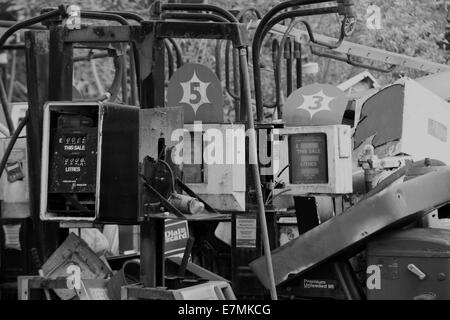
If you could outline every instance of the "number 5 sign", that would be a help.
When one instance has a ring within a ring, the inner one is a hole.
[[[301,88],[293,92],[287,99],[284,107],[283,118],[287,126],[328,125],[341,124],[344,112],[346,108],[348,100],[346,94],[341,90],[331,85],[325,84],[313,84]]]
[[[167,106],[170,107],[184,106],[184,123],[192,123],[195,121],[201,121],[205,123],[223,123],[223,98],[221,84],[214,72],[205,66],[200,64],[185,64],[174,73],[169,82],[167,92]]]

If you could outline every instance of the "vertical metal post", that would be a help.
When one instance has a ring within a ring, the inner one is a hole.
[[[165,226],[164,219],[150,219],[141,223],[141,251],[140,249],[141,254],[140,275],[142,284],[146,287],[160,287],[164,286],[164,271],[165,267],[164,254],[164,249],[165,237],[164,232]]]

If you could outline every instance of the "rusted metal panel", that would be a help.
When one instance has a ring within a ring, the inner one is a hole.
[[[431,211],[435,208],[450,201],[450,167],[445,167],[438,171],[429,173],[404,182],[401,178],[384,189],[368,198],[360,202],[343,213],[329,220],[272,252],[272,256],[275,275],[275,280],[277,285],[287,280],[289,276],[295,277],[325,261],[340,254],[346,254],[351,255],[369,241],[373,235],[391,227],[405,225],[413,221]],[[269,288],[269,281],[264,257],[261,257],[251,263],[250,267],[265,287]]]

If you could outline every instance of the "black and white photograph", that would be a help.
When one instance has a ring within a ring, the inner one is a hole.
[[[282,311],[296,312],[306,301],[383,300],[450,300],[450,0],[85,0],[0,0],[0,305],[22,300],[37,301],[41,304],[82,300],[135,300],[178,319],[279,318]],[[134,308],[124,303],[130,317]]]

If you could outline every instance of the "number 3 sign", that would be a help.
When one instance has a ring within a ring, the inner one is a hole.
[[[301,88],[293,92],[288,98],[284,107],[283,119],[287,126],[312,125],[328,125],[341,124],[344,112],[346,108],[348,100],[346,94],[341,90],[331,85],[325,84],[313,84]]]
[[[205,123],[223,123],[223,98],[221,85],[219,80],[213,71],[201,64],[185,64],[174,73],[169,82],[167,92],[167,106],[170,107],[184,106],[184,123],[192,123],[195,121],[201,121]]]

